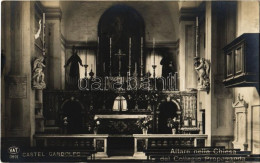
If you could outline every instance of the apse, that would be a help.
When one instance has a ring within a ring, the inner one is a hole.
[[[105,11],[101,17],[98,24],[99,49],[99,53],[97,57],[97,75],[109,75],[109,71],[111,71],[113,76],[118,76],[119,62],[119,57],[115,55],[120,50],[123,55],[121,58],[121,75],[126,76],[130,65],[131,69],[131,73],[136,70],[138,74],[140,74],[141,56],[141,42],[145,43],[145,28],[144,21],[142,17],[134,8],[124,5],[118,4],[120,5],[115,5]],[[144,58],[146,56],[142,56],[143,64]],[[109,69],[111,65],[111,70]]]

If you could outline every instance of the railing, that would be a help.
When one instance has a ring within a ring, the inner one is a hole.
[[[107,157],[107,141],[108,135],[106,134],[97,134],[99,135],[91,134],[65,134],[67,135],[59,134],[36,134],[34,137],[34,146],[43,148],[60,149],[71,149],[69,150],[81,149],[88,152],[93,152],[94,155],[96,153],[95,157]]]
[[[149,149],[169,149],[177,147],[205,147],[206,145],[207,135],[193,134],[174,134],[176,135],[170,134],[146,134],[148,135],[142,134],[133,134],[135,147],[134,152],[134,157],[140,157],[144,159],[145,155],[144,151]]]

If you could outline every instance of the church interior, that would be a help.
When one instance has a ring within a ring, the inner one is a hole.
[[[1,7],[1,142],[2,153],[14,145],[20,148],[82,150],[94,151],[94,159],[101,160],[125,159],[138,160],[146,159],[145,149],[159,147],[218,147],[248,151],[252,154],[260,154],[260,118],[259,83],[259,63],[260,3],[256,1],[3,1]],[[1,153],[4,161],[5,154]]]

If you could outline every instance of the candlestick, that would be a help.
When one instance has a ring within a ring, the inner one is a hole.
[[[97,58],[96,62],[100,62],[99,61],[99,36],[97,39]],[[98,65],[97,63],[95,64]]]
[[[154,51],[155,47],[155,39],[153,37],[153,49],[154,61],[154,66],[155,64],[155,49]]]
[[[103,64],[103,72],[105,76],[105,61]]]
[[[43,46],[43,55],[45,55],[45,13],[43,13],[43,33],[42,31],[43,35],[42,37],[44,38],[42,38],[43,42],[42,40]]]
[[[153,75],[154,79],[155,77],[156,73],[155,75],[155,70],[157,66],[158,65],[153,64],[155,65],[152,65],[153,71]]]
[[[86,59],[85,60],[87,65],[87,62],[88,50],[86,50]]]
[[[129,76],[131,76],[131,36],[129,39]]]
[[[87,71],[88,65],[86,64],[84,65],[83,65],[85,69],[85,78],[87,78]]]
[[[196,30],[195,28],[196,32],[195,31],[196,35],[196,41],[195,45],[196,43],[195,50],[195,55],[197,58],[198,54],[198,40],[199,42],[198,38],[199,40],[198,31],[198,15],[196,18]]]
[[[142,78],[143,74],[143,37],[141,37],[141,65],[140,66],[141,70],[141,74],[140,74]]]
[[[110,36],[110,71],[109,69],[110,73],[109,71],[110,76],[112,76],[111,67],[112,69],[111,63],[112,51],[111,53],[112,43],[112,38]]]
[[[94,75],[94,73],[92,69],[92,63],[91,66],[91,70],[89,74],[89,75],[92,79]]]
[[[135,62],[135,73],[137,73],[137,62]]]

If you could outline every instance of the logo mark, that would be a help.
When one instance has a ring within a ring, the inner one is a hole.
[[[11,154],[18,154],[20,151],[19,147],[13,146],[8,148],[8,153]]]

